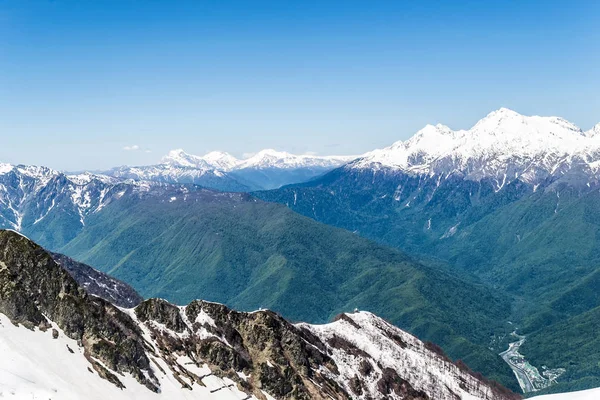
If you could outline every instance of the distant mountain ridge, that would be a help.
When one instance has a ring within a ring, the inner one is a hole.
[[[181,149],[171,151],[163,157],[160,164],[147,166],[131,167],[117,167],[103,173],[117,178],[127,178],[139,180],[158,181],[172,183],[192,183],[219,190],[243,192],[260,189],[274,188],[293,183],[302,182],[318,176],[355,158],[351,156],[328,156],[296,155],[271,149],[265,149],[246,159],[237,159],[228,153],[216,151],[211,152],[203,156],[198,156],[186,153]]]
[[[87,218],[100,211],[109,203],[120,198],[127,193],[135,192],[144,193],[172,190],[176,193],[199,189],[198,187],[183,185],[175,185],[150,181],[138,181],[131,179],[119,179],[105,175],[86,173],[70,175],[45,167],[20,165],[0,164],[0,227],[8,228],[27,233],[31,237],[44,242],[45,246],[52,247],[74,238],[84,226]]]
[[[261,169],[270,168],[280,168],[287,169],[320,167],[327,168],[331,168],[339,166],[356,158],[356,156],[327,156],[305,155],[295,155],[287,152],[270,149],[264,149],[249,157],[244,159],[238,159],[226,152],[215,151],[208,153],[204,156],[197,156],[186,153],[181,149],[177,149],[169,152],[161,161],[161,163],[187,167],[206,168],[216,169],[227,172],[249,168],[257,168]]]

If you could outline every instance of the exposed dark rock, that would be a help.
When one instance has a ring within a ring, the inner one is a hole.
[[[334,317],[333,321],[343,320],[349,323],[358,329],[360,329],[360,326],[350,317],[347,314],[343,313]]]
[[[373,367],[370,362],[366,360],[362,360],[360,363],[359,368],[359,372],[360,372],[362,376],[369,376],[373,371]]]
[[[329,338],[328,343],[331,347],[343,350],[347,353],[356,356],[362,357],[369,360],[370,356],[366,352],[360,349],[345,339],[336,335],[335,335],[330,339]]]
[[[334,361],[319,349],[325,349],[324,344],[309,332],[293,325],[272,311],[261,311],[253,313],[240,313],[229,309],[224,305],[196,300],[185,308],[188,321],[195,321],[200,312],[204,312],[214,321],[214,325],[206,324],[202,326],[217,337],[202,341],[197,345],[199,355],[224,373],[228,370],[244,370],[251,375],[250,385],[267,391],[278,398],[312,399],[327,398],[316,389],[314,382],[326,387],[328,396],[340,399],[349,398],[344,389],[334,382],[329,381],[317,371],[320,365],[337,372]],[[200,329],[195,322],[194,329]]]
[[[165,325],[169,329],[181,333],[187,328],[182,318],[178,307],[173,305],[162,299],[150,299],[141,303],[135,310],[136,315],[140,321],[145,322],[149,320],[152,320]]]
[[[10,231],[0,231],[0,312],[9,317],[13,322],[31,328],[47,323],[46,316],[58,325],[69,338],[80,341],[87,355],[101,361],[112,370],[130,374],[151,390],[158,390],[146,356],[140,329],[130,318],[105,300],[89,295],[79,287],[75,280],[40,247],[17,233]],[[112,379],[110,372],[92,363],[99,374],[114,383],[119,379]],[[141,371],[146,370],[150,379]]]
[[[382,377],[377,383],[377,387],[381,394],[388,395],[394,393],[403,399],[410,400],[429,400],[430,398],[427,394],[422,391],[415,390],[409,382],[398,376],[397,372],[390,368],[385,368]]]
[[[362,379],[357,376],[354,376],[349,382],[349,386],[353,393],[358,396],[362,395],[363,391],[362,384]]]

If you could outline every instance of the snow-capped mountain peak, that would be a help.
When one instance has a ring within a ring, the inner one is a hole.
[[[389,168],[417,174],[446,174],[457,173],[472,179],[479,179],[485,177],[502,178],[506,173],[515,178],[521,176],[526,181],[544,178],[558,170],[563,170],[581,162],[587,162],[600,156],[600,142],[595,134],[600,130],[600,125],[585,133],[579,127],[560,117],[525,116],[504,107],[488,114],[468,130],[453,130],[443,125],[427,125],[408,140],[396,142],[392,146],[370,152],[351,165],[356,168]]]
[[[577,126],[562,118],[558,117],[525,116],[506,108],[502,108],[492,112],[478,122],[468,131],[477,134],[485,134],[497,136],[504,135],[512,138],[532,135],[539,135],[546,136],[553,135],[564,139],[574,137],[582,136],[582,130]]]
[[[584,132],[584,136],[589,137],[600,137],[600,123],[598,123],[588,131]]]
[[[201,157],[205,161],[210,165],[214,167],[219,170],[228,171],[236,167],[239,162],[239,160],[230,154],[226,152],[218,151],[212,151]]]
[[[10,172],[14,169],[14,166],[10,164],[4,163],[0,163],[0,175],[6,174]]]
[[[307,168],[333,168],[348,162],[357,157],[351,156],[320,156],[308,154],[302,155],[295,155],[287,152],[270,149],[266,149],[259,152],[253,156],[243,161],[238,165],[237,169],[245,169],[249,168],[260,169],[277,168],[284,169]]]
[[[162,158],[161,163],[164,164],[175,166],[194,168],[207,168],[209,167],[205,161],[201,157],[186,153],[183,149],[176,149],[170,151],[167,155]]]
[[[202,169],[210,169],[227,172],[244,169],[257,169],[280,168],[284,169],[299,168],[326,168],[339,166],[357,157],[354,156],[327,156],[305,155],[295,155],[290,153],[269,148],[260,151],[248,158],[240,160],[226,152],[218,151],[212,151],[203,156],[198,156],[187,153],[181,149],[172,150],[167,155],[162,158],[161,163],[165,165]]]
[[[241,168],[266,168],[281,165],[293,164],[297,160],[298,156],[285,152],[279,151],[272,149],[265,149],[260,151],[251,157],[242,161],[239,166]]]

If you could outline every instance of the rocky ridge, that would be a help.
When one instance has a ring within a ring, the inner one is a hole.
[[[249,313],[236,312],[220,304],[198,301],[181,308],[159,299],[146,300],[134,309],[120,309],[97,297],[90,295],[44,250],[26,238],[12,231],[0,231],[0,310],[12,323],[32,330],[39,337],[64,335],[74,342],[64,350],[68,357],[85,357],[89,364],[89,375],[82,372],[81,379],[105,378],[105,385],[121,388],[122,398],[148,398],[153,392],[166,394],[174,382],[181,398],[334,399],[511,399],[517,396],[452,363],[433,344],[426,344],[367,312],[343,314],[334,322],[326,325],[291,324],[275,313],[266,310]],[[4,344],[3,340],[11,328],[0,324],[0,346]],[[141,384],[143,391],[135,390]]]

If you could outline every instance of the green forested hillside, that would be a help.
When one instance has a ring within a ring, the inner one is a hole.
[[[600,347],[600,306],[586,312],[565,320],[561,321],[529,334],[525,343],[520,350],[535,365],[559,366],[566,369],[565,373],[559,380],[559,384],[550,388],[549,392],[573,391],[600,386],[600,359],[597,352]]]
[[[469,181],[459,177],[411,176],[385,171],[363,171],[341,168],[313,182],[255,194],[260,198],[281,203],[313,219],[350,230],[373,240],[405,250],[413,256],[433,260],[451,273],[464,278],[475,275],[492,290],[504,292],[514,299],[511,321],[518,327],[520,333],[531,334],[561,323],[568,325],[600,305],[600,193],[597,186],[571,182],[567,179],[547,182],[535,187],[516,180],[497,190],[491,181]],[[600,360],[600,347],[580,347],[569,352],[568,371],[560,380],[575,379],[579,382],[596,382],[600,377],[600,371],[583,367],[577,360],[591,357]],[[561,329],[566,341],[591,340],[591,330]],[[548,354],[562,350],[549,344],[542,346]],[[554,359],[558,364],[548,363],[549,368],[564,367],[564,360]],[[544,335],[535,333],[536,343],[542,343]],[[526,347],[530,352],[533,346],[529,341]]]
[[[498,292],[493,292],[483,285],[460,279],[441,270],[423,265],[396,250],[382,246],[347,231],[321,224],[293,212],[284,206],[260,201],[247,195],[199,191],[180,196],[123,197],[87,219],[85,228],[76,238],[57,250],[132,284],[144,297],[163,297],[182,304],[198,298],[222,302],[239,309],[251,310],[263,307],[275,310],[292,319],[323,323],[338,313],[356,308],[370,310],[426,340],[441,344],[451,357],[463,359],[473,368],[516,389],[515,382],[509,369],[495,353],[487,348],[493,334],[501,329],[510,312],[510,302]]]

